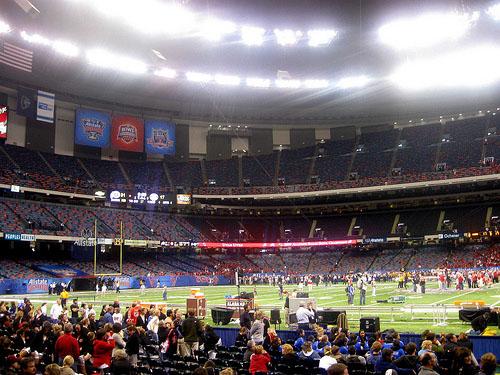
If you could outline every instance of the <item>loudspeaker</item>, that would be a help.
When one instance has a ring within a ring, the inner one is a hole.
[[[296,299],[297,298],[309,298],[309,293],[307,292],[298,292],[297,295]]]
[[[288,324],[296,324],[297,322],[297,318],[295,313],[290,313],[289,316],[289,320]]]
[[[234,312],[234,310],[233,309],[217,307],[213,307],[211,310],[212,319],[214,323],[214,324],[221,325],[227,325],[230,321]]]
[[[322,324],[327,324],[336,325],[339,314],[343,313],[346,314],[345,310],[339,311],[341,310],[330,310],[326,309],[324,310],[320,310],[317,312],[318,318],[318,322]]]
[[[271,315],[270,324],[281,324],[280,311],[279,309],[274,309],[272,310],[271,311]]]
[[[254,293],[246,292],[244,291],[240,293],[240,297],[244,299],[249,299],[254,298]]]
[[[364,330],[366,332],[375,333],[375,332],[380,330],[380,322],[379,317],[365,317],[360,319],[360,330]]]

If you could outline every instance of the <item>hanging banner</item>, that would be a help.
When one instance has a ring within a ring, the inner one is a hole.
[[[8,116],[8,107],[2,106],[0,106],[0,138],[7,138]]]
[[[143,119],[126,116],[112,116],[111,137],[111,148],[117,150],[143,152],[144,148],[144,123]]]
[[[106,113],[84,109],[77,109],[75,115],[75,144],[91,146],[102,148],[109,148],[110,144],[111,124],[111,116]]]
[[[145,149],[146,153],[175,155],[175,125],[176,124],[157,120],[151,120],[145,119]]]
[[[55,94],[42,91],[38,90],[37,114],[36,120],[40,121],[53,123],[54,121]]]
[[[16,113],[19,115],[30,118],[34,118],[35,116],[36,101],[35,100],[35,90],[19,87],[17,95],[17,104]]]

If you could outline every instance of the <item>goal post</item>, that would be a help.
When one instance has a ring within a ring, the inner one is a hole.
[[[115,238],[112,246],[119,246],[119,272],[101,273],[97,273],[98,249],[98,240],[97,225],[98,221],[99,220],[95,219],[94,224],[94,276],[121,276],[123,273],[123,221],[120,221],[120,238]],[[107,245],[102,245],[105,246]]]

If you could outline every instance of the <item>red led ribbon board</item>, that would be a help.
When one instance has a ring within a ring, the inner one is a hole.
[[[232,243],[210,242],[200,242],[198,247],[225,248],[274,248],[297,247],[307,247],[328,246],[349,245],[357,243],[357,240],[337,240],[335,241],[319,241],[297,242],[289,242],[267,243]]]
[[[144,148],[144,120],[142,119],[126,116],[113,116],[111,130],[111,148],[117,150],[131,151],[138,152],[143,152]]]

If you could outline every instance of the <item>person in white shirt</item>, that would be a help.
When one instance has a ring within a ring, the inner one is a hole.
[[[96,315],[96,313],[94,309],[93,308],[93,304],[89,303],[87,310],[85,312],[85,317],[88,318],[92,314]]]
[[[120,312],[120,307],[119,309],[118,307],[114,309],[114,312],[112,316],[113,320],[113,323],[117,323],[121,325],[123,320],[123,316]]]
[[[61,314],[63,310],[60,299],[58,299],[52,306],[50,311],[50,315],[52,320],[54,323],[58,321],[59,317]]]
[[[332,356],[334,355],[331,350],[331,346],[328,346],[324,348],[324,352],[325,354],[320,360],[319,364],[319,368],[322,368],[326,370],[332,365],[337,363],[337,360]]]
[[[158,336],[157,336],[159,325],[160,320],[159,319],[161,313],[160,310],[155,309],[157,310],[153,310],[153,313],[151,318],[148,324],[147,325],[148,331],[151,331],[156,341],[158,341]]]
[[[309,318],[313,318],[314,316],[313,312],[309,311],[306,307],[306,305],[304,301],[300,301],[299,306],[299,307],[296,312],[297,324],[298,322],[298,328],[301,329],[308,330],[309,328]]]
[[[47,316],[47,304],[45,301],[43,304],[42,302],[41,309],[42,315]]]
[[[101,297],[105,297],[106,293],[107,287],[105,283],[104,282],[101,288]]]

